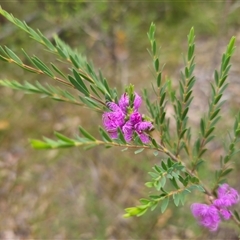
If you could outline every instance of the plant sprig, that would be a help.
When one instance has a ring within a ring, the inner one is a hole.
[[[235,37],[232,37],[227,47],[226,52],[222,55],[222,59],[221,66],[219,71],[215,70],[214,75],[214,81],[211,85],[212,92],[211,93],[211,102],[210,100],[207,116],[201,118],[200,123],[200,136],[195,142],[193,148],[193,169],[195,169],[200,161],[202,156],[207,150],[205,147],[208,142],[212,141],[214,137],[213,133],[216,127],[217,122],[221,119],[220,112],[221,108],[225,101],[221,101],[222,96],[228,85],[227,81],[228,73],[231,67],[230,60],[234,52],[235,46]]]

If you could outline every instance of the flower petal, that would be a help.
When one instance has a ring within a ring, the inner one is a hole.
[[[195,203],[191,205],[191,209],[192,213],[202,226],[206,227],[211,231],[216,231],[221,220],[220,216],[219,216],[217,208],[213,205],[208,205],[199,203]]]
[[[131,122],[132,121],[127,121],[126,123],[122,128],[123,133],[126,141],[129,142],[131,141],[133,136],[134,130],[133,126]]]
[[[135,112],[130,115],[130,119],[129,119],[132,124],[134,125],[142,121],[142,118],[140,113],[139,112]]]
[[[154,127],[153,126],[151,122],[143,121],[138,123],[135,125],[136,132],[137,131],[141,132],[144,131],[150,130]]]
[[[139,133],[137,132],[139,137],[144,144],[146,144],[150,141],[149,136],[144,133]]]
[[[239,201],[239,195],[237,191],[233,188],[232,188],[227,184],[222,184],[218,189],[218,197],[215,201],[214,199],[214,205],[220,208],[230,207],[231,206],[235,204]]]
[[[125,117],[123,113],[121,112],[105,112],[102,117],[103,124],[105,128],[112,138],[115,139],[118,137],[117,133],[117,129],[122,127],[124,125],[125,121]]]
[[[135,92],[134,105],[134,111],[138,111],[139,108],[142,102],[142,98]]]
[[[129,106],[129,98],[127,94],[126,93],[122,94],[122,95],[119,100],[119,103],[118,104],[120,108],[125,114],[127,113],[127,109]]]

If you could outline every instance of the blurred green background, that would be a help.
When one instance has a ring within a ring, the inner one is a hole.
[[[189,207],[194,201],[194,197],[189,199],[184,207],[168,209],[163,215],[158,209],[139,218],[123,219],[124,208],[138,204],[138,199],[147,195],[149,190],[143,185],[149,178],[147,173],[155,163],[160,161],[161,157],[154,157],[150,151],[140,155],[134,155],[131,151],[123,152],[119,149],[106,149],[99,147],[86,151],[75,149],[40,151],[31,149],[27,138],[53,137],[54,130],[73,137],[78,132],[78,125],[82,125],[95,135],[101,122],[101,116],[76,106],[54,101],[34,95],[25,95],[24,93],[1,87],[0,120],[0,239],[216,239],[237,239],[238,233],[230,223],[223,224],[217,233],[211,233],[198,227],[190,212]],[[233,58],[233,64],[229,79],[231,83],[225,95],[227,102],[223,108],[224,121],[220,122],[217,141],[209,146],[211,150],[208,155],[210,170],[218,166],[218,160],[223,151],[222,142],[233,122],[233,115],[239,110],[240,42],[240,2],[231,0],[221,1],[68,1],[28,1],[0,1],[2,8],[12,13],[16,17],[25,21],[33,28],[39,28],[50,40],[55,33],[71,46],[88,57],[95,65],[96,69],[100,68],[112,87],[117,87],[120,93],[126,84],[133,83],[138,92],[144,87],[151,89],[150,81],[154,81],[151,71],[151,58],[147,51],[149,44],[146,34],[151,22],[156,23],[157,29],[156,38],[161,50],[161,64],[166,64],[163,74],[173,80],[173,85],[177,86],[180,71],[183,66],[182,55],[187,49],[187,35],[191,27],[195,26],[196,38],[196,71],[197,81],[194,91],[195,99],[190,113],[192,126],[198,125],[200,113],[206,109],[210,90],[209,83],[212,79],[214,69],[218,68],[222,54],[231,36],[235,34],[237,49]],[[17,29],[0,15],[0,44],[5,45],[22,56],[21,47],[31,54],[36,55],[46,63],[55,62],[54,56],[45,51],[25,34]],[[0,62],[0,79],[36,81],[55,83],[45,77],[26,72],[15,66]],[[240,165],[238,161],[229,181],[237,188],[239,180]],[[66,67],[59,63],[63,71],[67,71]]]

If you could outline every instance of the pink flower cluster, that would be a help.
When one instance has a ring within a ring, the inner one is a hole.
[[[108,102],[107,105],[111,112],[105,112],[102,117],[104,126],[107,131],[111,137],[111,138],[116,139],[118,138],[118,128],[121,129],[127,142],[131,141],[134,135],[134,132],[136,132],[143,143],[149,143],[149,137],[145,132],[152,129],[153,127],[152,123],[143,119],[141,114],[138,111],[142,101],[141,97],[136,93],[134,95],[134,99],[132,107],[130,103],[129,97],[127,93],[123,93],[117,105],[115,102]]]
[[[228,220],[231,218],[231,213],[228,208],[232,206],[238,202],[239,200],[239,195],[237,191],[233,188],[232,188],[227,184],[223,184],[218,188],[218,192],[217,190],[218,195],[217,199],[215,199],[211,205],[203,204],[199,203],[195,203],[191,205],[191,209],[192,213],[197,220],[198,220],[201,225],[207,228],[211,231],[216,231],[220,222],[221,222],[221,219]]]

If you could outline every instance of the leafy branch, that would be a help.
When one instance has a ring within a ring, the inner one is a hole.
[[[38,82],[35,83],[35,85],[30,83],[26,81],[22,84],[16,81],[4,80],[0,80],[0,85],[3,86],[14,89],[15,90],[20,90],[25,92],[28,93],[40,94],[45,97],[49,97],[55,100],[60,101],[66,102],[78,105],[82,107],[86,107],[83,103],[76,99],[76,97],[72,95],[69,91],[60,89],[61,88],[56,88],[48,84],[47,83],[46,87],[41,84]],[[102,112],[102,109],[98,108],[93,109],[96,111]]]
[[[175,116],[176,120],[177,134],[178,138],[176,146],[176,156],[178,156],[180,152],[183,147],[185,149],[187,154],[189,155],[189,146],[191,138],[191,133],[190,129],[187,125],[188,119],[188,113],[190,105],[193,99],[192,94],[192,89],[196,80],[193,72],[195,68],[195,64],[194,62],[195,58],[194,54],[195,50],[195,44],[194,40],[195,40],[194,30],[192,27],[188,36],[188,52],[187,56],[185,60],[186,65],[183,73],[181,70],[181,79],[179,83],[179,90],[180,96],[174,99],[176,103],[174,104]]]
[[[209,108],[207,116],[205,118],[201,118],[200,123],[200,137],[195,141],[193,149],[194,153],[193,158],[193,170],[197,167],[201,157],[206,151],[205,145],[213,139],[214,137],[213,133],[215,129],[216,124],[221,117],[219,114],[224,101],[221,101],[222,96],[228,85],[226,82],[230,68],[231,68],[230,61],[231,58],[235,49],[235,37],[232,37],[228,45],[225,53],[223,54],[222,59],[220,71],[215,70],[214,77],[214,82],[211,86],[212,91],[211,96],[211,100],[209,104]]]
[[[132,207],[125,209],[126,213],[123,217],[139,216],[143,215],[149,208],[152,212],[160,203],[161,205],[161,212],[163,213],[167,208],[169,204],[170,199],[172,198],[175,206],[179,206],[180,202],[183,206],[185,201],[185,196],[191,192],[196,189],[203,192],[205,191],[203,187],[199,184],[199,179],[195,177],[190,175],[186,170],[184,166],[179,162],[174,162],[169,157],[166,162],[162,161],[160,166],[156,165],[153,168],[154,172],[148,172],[152,179],[151,181],[144,184],[149,188],[154,188],[158,192],[162,192],[159,194],[149,195],[149,199],[140,199],[141,205],[135,206],[137,207]],[[171,190],[166,190],[166,185],[168,188],[167,182],[175,189]]]
[[[55,45],[50,41],[38,30],[36,31],[26,24],[27,23],[16,18],[11,14],[4,10],[0,6],[0,14],[1,14],[18,27],[30,35],[30,37],[41,44],[46,47],[48,51],[49,51],[55,55],[60,56],[68,62],[73,65],[72,72],[75,73],[74,78],[77,76],[77,79],[76,79],[68,78],[75,88],[85,95],[88,93],[89,95],[89,91],[86,91],[86,86],[83,81],[83,80],[90,84],[90,88],[93,94],[91,98],[100,103],[102,102],[102,97],[109,101],[117,101],[117,94],[116,89],[111,89],[108,84],[106,80],[101,73],[97,74],[96,73],[92,65],[80,54],[76,51],[71,49],[68,45],[63,42],[56,36],[54,37]],[[49,68],[44,68],[44,66],[40,63],[43,68],[42,71],[46,71],[45,73],[49,76]],[[39,59],[30,59],[39,65]],[[60,70],[53,67],[58,73],[62,75]],[[20,59],[14,59],[18,61]]]
[[[225,182],[225,180],[224,178],[233,170],[231,161],[233,156],[238,153],[240,152],[240,151],[239,147],[236,147],[236,145],[240,140],[240,113],[237,114],[233,128],[233,132],[234,134],[233,136],[229,135],[230,139],[230,143],[229,143],[226,155],[223,158],[221,155],[220,164],[220,169],[216,171],[215,172],[215,184],[213,188],[214,191],[217,187],[219,183]]]
[[[155,126],[159,132],[162,145],[166,142],[170,143],[169,142],[169,133],[168,135],[169,126],[165,118],[166,114],[166,110],[165,109],[167,101],[166,100],[166,82],[164,85],[162,80],[162,76],[163,66],[161,70],[160,68],[159,57],[160,55],[157,49],[157,46],[155,36],[156,27],[154,23],[153,22],[150,26],[148,34],[147,33],[151,46],[151,50],[149,50],[149,52],[153,60],[153,65],[155,73],[154,74],[156,79],[156,83],[157,89],[153,86],[153,89],[157,97],[157,100],[153,102],[150,102],[148,93],[146,89],[144,91],[144,97],[148,110],[151,114],[151,116],[154,120]]]

